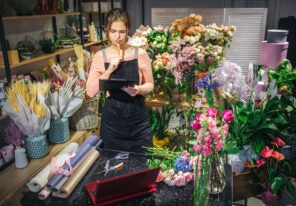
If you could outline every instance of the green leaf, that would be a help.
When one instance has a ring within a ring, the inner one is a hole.
[[[284,179],[281,177],[275,177],[272,182],[271,187],[273,194],[278,194],[279,191],[282,187],[284,183]]]

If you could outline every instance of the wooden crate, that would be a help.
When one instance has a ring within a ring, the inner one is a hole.
[[[246,171],[248,172],[238,173],[239,174],[233,173],[233,201],[235,201],[242,200],[247,198],[252,197],[259,195],[261,191],[261,187],[260,186],[256,186],[248,183],[248,180],[250,180],[254,178],[254,173],[253,175],[250,171]]]

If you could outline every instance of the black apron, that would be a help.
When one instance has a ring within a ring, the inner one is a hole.
[[[137,95],[133,97],[123,91],[109,91],[110,96],[106,98],[102,114],[100,132],[100,136],[103,141],[103,145],[104,149],[108,149],[126,151],[143,153],[147,150],[142,147],[152,147],[152,133],[149,121],[148,114],[145,103],[145,98],[141,95]],[[138,50],[136,47],[135,52],[135,58],[128,61],[120,62],[117,69],[111,74],[110,79],[115,78],[130,80],[139,82],[138,59]],[[109,65],[104,48],[102,51],[104,59],[105,69],[107,70]]]

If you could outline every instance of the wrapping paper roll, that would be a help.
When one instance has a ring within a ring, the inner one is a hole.
[[[99,152],[95,149],[93,149],[93,150],[89,152],[87,156],[77,169],[75,171],[73,174],[60,189],[58,192],[53,193],[53,196],[56,196],[62,198],[67,198],[75,188],[80,181],[84,176],[99,156]]]
[[[81,144],[82,148],[83,146],[88,144],[92,146],[94,146],[99,142],[99,138],[97,136],[91,135]]]
[[[92,148],[89,144],[86,144],[82,145],[77,149],[76,154],[72,159],[71,157],[70,163],[72,167],[75,167],[79,161],[85,157],[85,156]],[[47,185],[47,187],[51,190],[53,190],[58,183],[62,180],[65,175],[63,174],[56,174],[58,175],[54,175],[49,181]],[[69,170],[69,166],[68,165],[64,165],[64,167],[62,167],[66,170]]]
[[[48,178],[50,177],[51,173],[51,167],[50,163],[46,166],[35,176],[26,184],[30,191],[35,192],[39,192],[48,182]],[[56,163],[59,164],[63,161],[68,157],[68,153],[75,152],[79,146],[79,144],[75,142],[68,144],[65,148],[56,155]]]
[[[60,190],[60,189],[70,177],[71,176],[68,176],[64,175],[62,179],[52,188],[52,191],[56,191],[55,192]],[[74,174],[77,169],[84,161],[92,150],[95,150],[95,147],[92,147],[90,151],[85,154],[79,161],[80,162],[77,162],[73,168],[74,170]]]
[[[51,191],[46,187],[44,187],[38,194],[38,198],[41,200],[45,200],[51,193]]]
[[[268,43],[267,41],[263,41],[262,43],[262,47],[260,59],[260,64],[263,64],[265,68],[269,67],[269,66],[275,69],[277,69],[278,65],[281,61],[287,57],[287,52],[289,44],[288,42],[282,43]]]

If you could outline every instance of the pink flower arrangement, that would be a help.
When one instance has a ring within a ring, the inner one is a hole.
[[[196,119],[192,121],[191,125],[194,130],[196,130],[196,142],[193,146],[195,152],[200,154],[204,156],[208,156],[212,155],[213,151],[214,150],[218,152],[222,150],[223,145],[223,141],[224,141],[228,133],[228,124],[234,120],[233,112],[230,110],[225,110],[222,114],[222,120],[219,119],[219,111],[215,108],[208,108],[205,113],[197,114]]]

